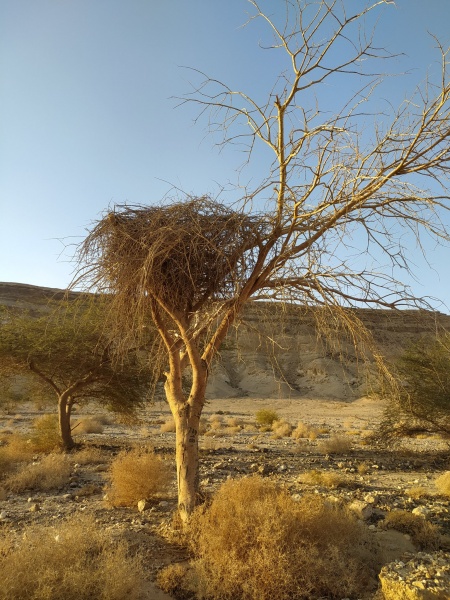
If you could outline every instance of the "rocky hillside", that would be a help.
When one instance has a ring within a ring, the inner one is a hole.
[[[364,361],[363,357],[345,335],[338,333],[338,324],[330,321],[331,316],[325,317],[325,327],[336,334],[331,342],[323,336],[323,326],[317,327],[317,314],[302,307],[284,307],[274,304],[251,303],[247,308],[241,322],[231,332],[221,350],[219,358],[211,374],[207,394],[211,398],[252,397],[269,398],[302,397],[324,399],[350,400],[363,396],[374,383],[373,360]],[[431,333],[443,328],[450,330],[450,315],[414,310],[398,311],[367,309],[356,309],[351,313],[357,316],[372,334],[378,350],[388,361],[392,361],[412,339]],[[64,292],[60,290],[15,283],[0,283],[0,305],[43,313],[49,300],[63,298]]]

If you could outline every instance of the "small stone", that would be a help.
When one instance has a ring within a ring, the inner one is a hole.
[[[0,514],[0,520],[3,520],[7,518],[8,517],[8,513],[5,511],[1,511]]]
[[[149,508],[149,505],[147,501],[145,500],[140,500],[139,502],[138,500],[137,507],[139,512],[143,512]]]
[[[168,507],[169,506],[169,502],[165,501],[160,501],[158,505],[159,507],[164,508]]]
[[[430,514],[430,509],[424,506],[418,506],[412,510],[412,514],[426,518],[425,517]]]
[[[363,520],[366,520],[370,518],[373,512],[373,505],[369,503],[362,501],[358,500],[354,500],[348,507],[350,511],[354,513],[357,517]]]
[[[39,504],[37,503],[32,503],[30,507],[30,512],[37,512],[41,510],[41,508]]]

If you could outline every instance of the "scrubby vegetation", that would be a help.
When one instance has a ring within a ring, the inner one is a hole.
[[[328,502],[317,496],[305,496],[297,503],[284,491],[257,476],[236,480],[230,480],[223,484],[214,497],[209,507],[198,508],[189,525],[188,538],[193,558],[188,567],[173,566],[159,574],[159,584],[168,592],[182,589],[196,593],[199,598],[244,600],[264,600],[321,597],[333,598],[356,597],[376,585],[376,576],[379,559],[378,549],[370,532],[341,506]]]
[[[142,597],[144,586],[143,567],[139,559],[131,556],[125,543],[117,541],[113,542],[105,531],[100,529],[92,518],[77,514],[76,516],[52,527],[36,526],[28,527],[19,540],[12,533],[5,535],[0,543],[0,569],[1,575],[0,600],[125,600],[137,600]]]
[[[110,473],[110,486],[108,490],[108,500],[114,506],[134,506],[141,500],[148,500],[158,495],[166,493],[172,481],[170,466],[152,452],[135,449],[134,450],[121,452],[111,464]]]

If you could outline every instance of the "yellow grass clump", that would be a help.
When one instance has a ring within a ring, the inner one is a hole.
[[[316,496],[305,496],[297,503],[283,490],[257,476],[237,480],[230,480],[224,483],[214,497],[209,507],[197,509],[192,518],[187,533],[193,558],[187,567],[170,568],[161,572],[158,581],[160,586],[168,592],[182,591],[213,600],[284,600],[326,597],[331,598],[358,597],[376,586],[376,576],[379,564],[379,554],[374,538],[364,525],[343,508],[330,504]]]
[[[350,440],[346,437],[341,435],[335,435],[327,439],[321,441],[318,445],[318,451],[324,454],[348,454],[352,449],[352,444]]]
[[[450,471],[447,471],[437,478],[435,482],[435,485],[439,493],[442,495],[450,497]]]
[[[172,478],[167,463],[152,452],[143,451],[139,449],[121,452],[112,463],[110,469],[110,486],[107,492],[109,502],[114,506],[134,506],[141,500],[149,500],[156,496],[166,493],[170,485]]]
[[[0,570],[1,574],[0,600],[125,600],[138,600],[143,597],[144,583],[143,568],[138,558],[130,556],[124,542],[112,542],[105,531],[99,528],[94,519],[83,515],[78,514],[54,527],[35,526],[28,527],[19,541],[13,538],[13,534],[6,533],[0,548]]]
[[[69,483],[71,471],[71,466],[66,456],[61,454],[51,454],[46,456],[37,462],[27,465],[6,479],[5,483],[5,487],[9,490],[16,493],[20,493],[26,490],[43,491],[48,491],[54,489],[58,489]]]

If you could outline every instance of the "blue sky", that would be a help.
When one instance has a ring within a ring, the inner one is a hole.
[[[277,56],[258,49],[258,42],[264,34],[260,24],[242,28],[251,7],[245,0],[0,0],[0,280],[64,288],[72,278],[71,245],[83,239],[90,224],[110,205],[117,203],[149,203],[159,200],[175,186],[190,194],[217,194],[221,185],[236,181],[236,170],[244,158],[236,147],[218,153],[202,122],[194,124],[194,106],[177,107],[173,97],[189,92],[190,73],[181,65],[197,68],[249,94],[263,98],[272,85],[274,76],[280,69]],[[376,42],[392,52],[405,54],[389,63],[389,71],[411,71],[408,75],[386,81],[385,93],[394,102],[400,102],[423,78],[437,57],[428,30],[449,46],[450,0],[397,0],[396,5],[387,5],[379,9]],[[413,246],[411,252],[418,279],[413,288],[417,294],[437,296],[450,307],[450,284],[448,276],[449,249],[427,245],[428,266]],[[264,161],[255,161],[247,175],[257,181]],[[344,0],[350,11],[364,3],[360,0]],[[271,10],[277,10],[282,0],[270,0]]]

